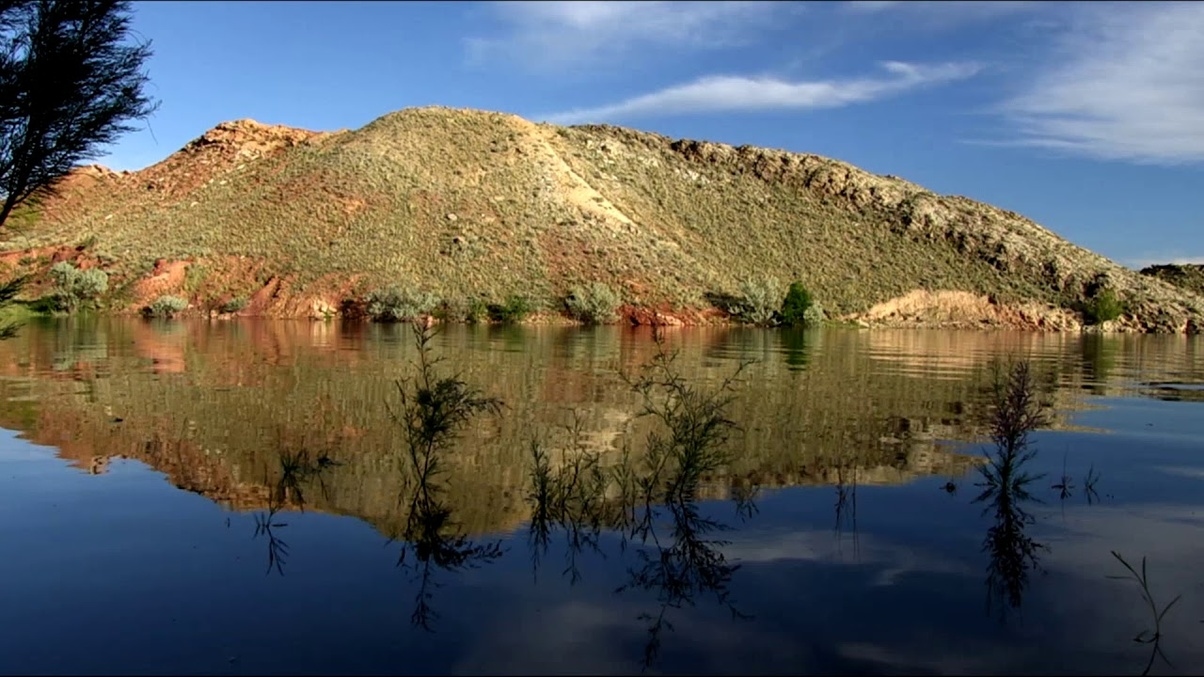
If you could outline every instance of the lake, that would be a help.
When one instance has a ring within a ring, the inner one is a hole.
[[[502,402],[469,418],[424,482],[418,478],[397,380],[415,376],[418,353],[409,326],[265,321],[196,322],[84,317],[33,322],[0,347],[0,673],[249,674],[543,673],[1198,674],[1204,667],[1204,390],[1204,339],[1187,337],[833,329],[777,331],[731,328],[666,330],[662,345],[675,353],[671,377],[635,389],[660,349],[647,328],[449,327],[429,343],[436,369]],[[988,480],[995,378],[1017,360],[1027,362],[1045,421],[1030,438],[1031,459],[993,491]],[[671,489],[656,501],[637,491],[671,445],[653,417],[639,415],[649,404],[699,436],[699,421],[731,421],[714,453],[658,474]],[[682,403],[710,406],[711,419],[672,408]]]

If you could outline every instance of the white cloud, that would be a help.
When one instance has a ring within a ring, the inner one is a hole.
[[[1153,265],[1169,264],[1182,265],[1189,264],[1204,265],[1204,256],[1195,256],[1185,255],[1177,253],[1159,255],[1150,254],[1124,262],[1129,268],[1138,269]]]
[[[497,2],[492,7],[505,26],[505,34],[495,38],[472,38],[467,41],[471,57],[480,60],[501,56],[515,59],[540,68],[562,68],[582,65],[586,61],[605,59],[614,60],[641,48],[710,49],[748,43],[761,29],[773,27],[775,17],[800,9],[796,3],[760,2],[707,2],[615,1],[545,2]]]
[[[1131,161],[1148,164],[1177,164],[1204,161],[1204,2],[1085,5],[1075,16],[1057,44],[1053,54],[1042,60],[1051,66],[1040,68],[1027,87],[1001,107],[1020,132],[1018,143],[1102,159]]]
[[[927,85],[941,84],[971,77],[981,69],[976,63],[952,63],[929,65],[885,61],[882,65],[885,75],[841,80],[823,80],[791,82],[773,78],[754,78],[739,76],[708,76],[693,82],[634,97],[617,103],[593,108],[577,109],[545,117],[549,122],[568,124],[653,115],[788,109],[801,110],[839,107],[876,100]]]

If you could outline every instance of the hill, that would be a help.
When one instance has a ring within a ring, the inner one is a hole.
[[[1140,270],[1141,274],[1157,278],[1198,295],[1204,295],[1204,265],[1198,264],[1167,264],[1149,266]]]
[[[1,260],[13,270],[36,275],[58,259],[100,266],[112,275],[110,307],[133,311],[162,292],[186,295],[197,309],[213,308],[238,295],[252,299],[245,313],[296,316],[331,314],[372,290],[394,284],[455,300],[477,295],[496,300],[523,293],[554,307],[573,284],[601,280],[621,291],[629,318],[653,307],[691,323],[723,315],[707,299],[738,292],[740,280],[768,275],[803,281],[830,313],[866,323],[1071,329],[1080,327],[1079,304],[1108,287],[1127,305],[1118,329],[1183,333],[1204,326],[1204,298],[1081,249],[1017,214],[957,196],[940,196],[899,178],[873,175],[845,163],[812,155],[684,140],[609,126],[556,127],[498,113],[421,107],[388,114],[357,130],[321,134],[246,120],[221,124],[158,164],[136,172],[115,173],[93,165],[63,180],[58,193],[20,215],[21,233],[0,244]]]

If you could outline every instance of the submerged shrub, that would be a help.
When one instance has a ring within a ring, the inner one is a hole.
[[[782,305],[784,294],[781,284],[776,278],[769,276],[757,280],[745,279],[740,283],[740,301],[736,308],[736,316],[741,322],[761,326],[773,326],[779,321],[778,310]]]
[[[534,305],[527,297],[519,295],[511,295],[504,304],[489,304],[487,308],[488,314],[492,321],[509,324],[521,322],[534,310]]]
[[[143,314],[149,317],[154,317],[171,318],[176,314],[185,310],[188,306],[187,300],[176,296],[168,295],[164,295],[159,297],[153,302],[143,309]]]
[[[108,274],[98,269],[79,270],[73,263],[64,261],[56,264],[50,269],[50,275],[55,287],[51,293],[53,305],[60,310],[73,311],[82,303],[96,299],[108,289]]]
[[[397,322],[413,320],[432,313],[439,304],[439,300],[435,295],[425,292],[413,292],[396,287],[391,287],[385,290],[376,290],[367,296],[367,312],[371,319],[378,322]]]
[[[807,311],[814,306],[809,292],[800,281],[793,281],[790,286],[782,303],[780,313],[782,323],[789,326],[794,326],[807,323],[806,316]]]
[[[1087,324],[1097,325],[1118,319],[1125,311],[1124,305],[1112,289],[1104,289],[1082,304],[1081,311]]]
[[[565,302],[570,315],[588,325],[606,324],[614,321],[617,317],[616,312],[621,303],[620,295],[603,282],[595,282],[586,287],[573,287]]]

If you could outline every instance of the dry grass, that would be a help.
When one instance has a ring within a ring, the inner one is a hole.
[[[270,148],[256,138],[268,129],[248,125],[177,154],[157,166],[127,175],[100,172],[54,204],[22,235],[0,245],[5,250],[91,241],[94,255],[120,273],[153,261],[246,256],[300,289],[334,278],[357,279],[359,293],[393,284],[453,300],[475,295],[494,302],[519,293],[551,304],[575,285],[604,281],[635,305],[706,306],[705,293],[736,293],[740,279],[760,274],[804,282],[824,307],[837,313],[859,312],[915,289],[950,289],[1065,305],[1081,299],[1090,285],[1114,287],[1151,329],[1178,330],[1204,316],[1204,300],[1076,247],[1018,215],[957,197],[940,197],[904,181],[872,175],[835,160],[776,151],[689,142],[607,126],[564,128],[535,124],[506,114],[424,107],[389,114],[358,130],[318,136]]]

